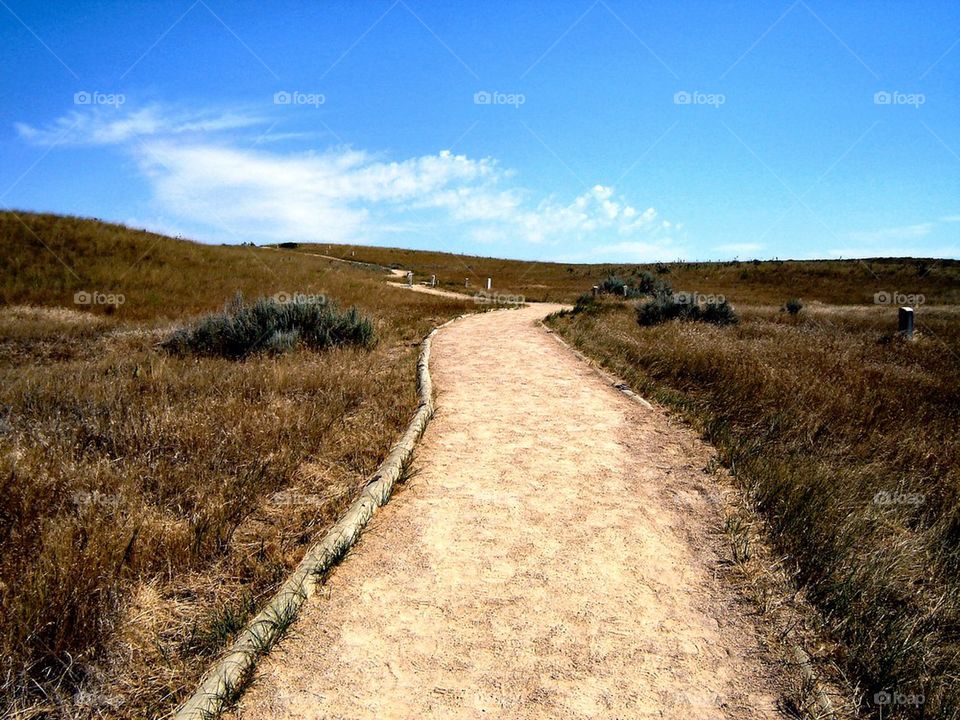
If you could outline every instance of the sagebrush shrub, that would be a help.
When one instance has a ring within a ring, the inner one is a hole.
[[[732,306],[726,301],[700,305],[694,301],[692,294],[682,293],[675,295],[660,293],[651,300],[636,307],[637,323],[642,326],[653,326],[675,319],[706,322],[717,325],[735,324],[740,321]]]
[[[344,345],[370,346],[374,341],[374,330],[371,322],[353,308],[341,312],[333,302],[297,301],[283,303],[273,298],[261,298],[250,304],[238,295],[222,312],[208,315],[190,326],[178,330],[161,345],[167,350],[178,355],[191,354],[239,359],[261,352],[285,352],[301,345],[317,350]]]
[[[669,294],[672,290],[669,283],[656,277],[647,271],[643,271],[633,279],[626,279],[620,276],[612,274],[601,280],[598,286],[600,293],[611,294],[632,298]],[[624,294],[625,285],[627,289]]]

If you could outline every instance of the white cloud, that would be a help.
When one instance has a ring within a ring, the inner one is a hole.
[[[155,106],[136,111],[97,108],[68,115],[44,127],[17,124],[20,137],[33,144],[114,145],[130,153],[151,187],[156,212],[168,215],[172,224],[198,225],[216,230],[222,239],[284,241],[381,242],[401,233],[470,237],[483,242],[580,243],[586,248],[602,240],[606,252],[653,253],[664,233],[680,227],[660,218],[654,208],[639,209],[606,185],[598,184],[567,202],[553,197],[538,199],[514,182],[514,173],[490,158],[473,158],[445,151],[395,161],[343,146],[321,151],[275,152],[259,143],[237,142],[238,130],[256,138],[257,127],[269,121],[237,112],[175,113]]]
[[[22,139],[37,145],[111,145],[122,144],[138,138],[161,135],[172,136],[188,133],[203,134],[255,126],[263,123],[264,119],[235,112],[193,114],[165,112],[157,106],[150,106],[125,113],[121,110],[108,107],[99,107],[84,111],[74,111],[42,127],[36,127],[23,123],[15,123],[15,128]]]

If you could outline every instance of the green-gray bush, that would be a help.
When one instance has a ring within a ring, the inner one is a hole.
[[[301,344],[314,350],[343,345],[371,346],[376,340],[372,323],[353,308],[341,312],[332,302],[298,301],[282,303],[272,298],[261,298],[249,305],[239,295],[222,312],[208,315],[190,326],[177,331],[161,345],[167,350],[178,355],[190,354],[241,359],[259,352],[287,352]]]
[[[709,303],[702,306],[693,301],[692,295],[680,292],[679,297],[690,298],[685,300],[679,300],[676,295],[662,293],[657,295],[651,300],[637,306],[636,311],[637,322],[642,326],[653,326],[675,319],[706,322],[718,325],[735,324],[740,321],[734,310],[725,299],[718,303]]]

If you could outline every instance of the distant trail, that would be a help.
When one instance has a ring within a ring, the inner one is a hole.
[[[374,263],[352,260],[316,253],[301,253],[303,254],[352,265],[368,268],[372,267],[379,268],[390,273],[392,280],[388,281],[389,285],[405,288],[422,293],[467,300],[472,297],[466,294],[418,284],[410,286],[406,285],[406,277],[408,271],[381,265]],[[403,282],[396,282],[397,278]]]
[[[782,693],[777,662],[764,653],[745,610],[716,575],[721,543],[714,483],[702,470],[711,454],[693,432],[621,395],[535,323],[558,306],[540,305],[472,316],[444,328],[433,341],[432,373],[438,392],[438,411],[417,452],[416,474],[372,520],[367,532],[310,603],[286,640],[264,661],[235,718],[677,718],[780,718],[776,702]]]

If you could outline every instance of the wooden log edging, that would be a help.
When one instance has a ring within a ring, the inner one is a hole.
[[[170,716],[174,720],[208,720],[218,716],[235,701],[252,674],[257,663],[281,637],[296,617],[303,604],[315,593],[325,573],[339,561],[353,545],[376,510],[387,502],[395,485],[434,412],[432,381],[429,370],[430,349],[434,334],[457,318],[433,329],[423,340],[417,366],[418,408],[404,433],[344,515],[319,542],[309,549],[297,567],[268,603],[251,621],[226,653],[203,677],[195,693]]]

